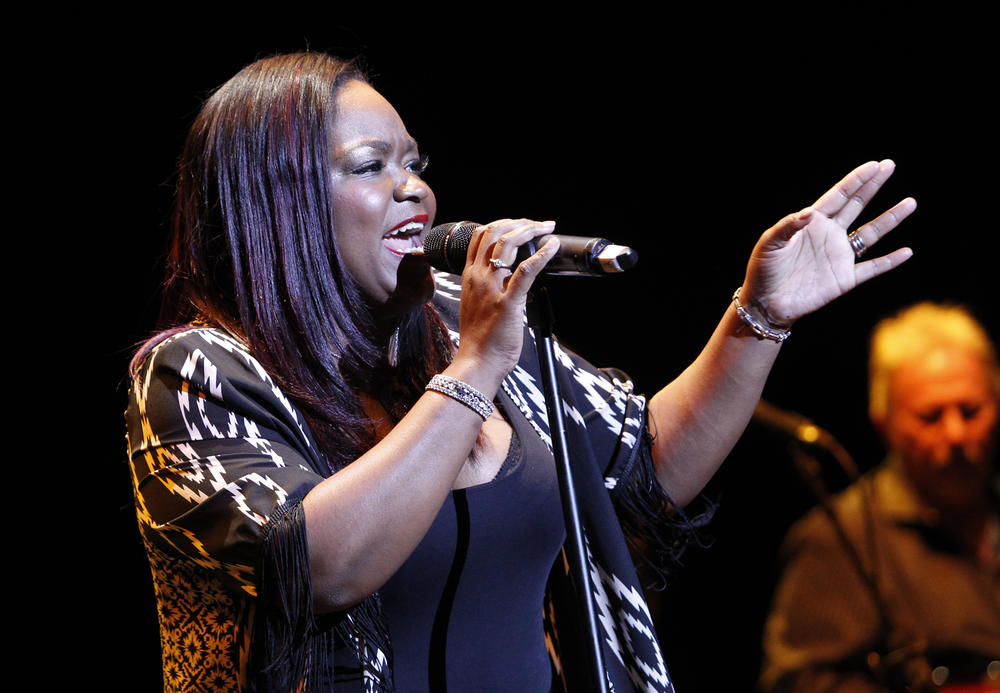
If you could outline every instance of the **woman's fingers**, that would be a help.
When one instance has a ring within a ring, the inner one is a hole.
[[[495,240],[490,255],[491,259],[497,259],[507,265],[511,265],[515,262],[519,248],[529,241],[540,236],[552,233],[555,226],[554,222],[538,222],[527,220],[521,220],[517,225],[502,234]]]
[[[511,272],[510,266],[515,262],[519,248],[532,239],[553,232],[554,222],[540,222],[523,220],[499,220],[477,229],[470,241],[469,252],[463,277],[463,291],[460,309],[462,339],[459,352],[473,359],[483,367],[506,375],[516,362],[521,350],[522,324],[527,293],[540,270],[558,248],[558,241],[548,243]]]
[[[505,247],[512,243],[516,246],[520,237],[528,238],[550,232],[555,222],[539,222],[526,219],[503,219],[478,227],[470,240],[469,251],[469,261],[481,260],[496,256]]]
[[[546,243],[532,255],[518,264],[506,284],[507,291],[517,295],[523,295],[527,293],[537,276],[545,266],[555,255],[559,248],[559,239],[554,237]]]
[[[868,180],[857,190],[852,194],[843,207],[834,217],[834,221],[844,228],[848,228],[857,218],[863,210],[895,170],[895,163],[890,160],[883,160],[872,178]]]
[[[854,266],[855,286],[884,273],[898,266],[913,256],[913,252],[909,247],[904,247],[896,250],[886,255],[859,263]]]
[[[870,161],[857,167],[817,200],[812,206],[818,212],[836,221],[845,228],[853,222],[894,170],[895,164],[889,159],[881,162]]]
[[[843,209],[833,217],[834,232],[838,234],[844,233],[843,239],[850,240],[850,246],[856,256],[850,260],[853,264],[854,287],[899,266],[913,255],[913,251],[908,247],[904,247],[882,256],[859,262],[862,255],[915,211],[917,205],[916,200],[910,197],[904,199],[871,221],[861,226],[851,234],[846,234],[846,228],[892,173],[892,167],[883,162],[872,178],[862,184],[846,202]],[[861,243],[855,243],[851,236],[857,236]]]
[[[810,206],[798,212],[787,215],[780,220],[765,233],[769,241],[768,246],[774,246],[776,241],[777,246],[780,247],[786,243],[797,233],[806,226],[807,226],[813,217],[814,211]]]
[[[887,159],[880,162],[868,162],[856,168],[820,198],[812,207],[846,231],[894,171],[896,163]],[[855,249],[858,257],[896,227],[916,209],[916,200],[908,197],[898,203],[875,219],[859,227],[853,234],[861,241]],[[889,254],[856,265],[855,270],[856,283],[860,283],[891,269],[912,256],[910,248],[902,248]]]
[[[526,243],[538,237],[552,233],[555,227],[555,221],[539,222],[525,219],[513,220],[508,219],[491,223],[479,228],[470,242],[468,262],[477,266],[484,266],[493,271],[499,271],[504,279],[510,275],[510,270],[516,262],[519,249]]]
[[[859,235],[866,248],[872,247],[883,237],[895,228],[916,209],[916,201],[912,198],[906,198],[874,220],[865,224],[857,229],[854,233]]]

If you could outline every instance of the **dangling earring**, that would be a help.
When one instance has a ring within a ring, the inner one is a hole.
[[[398,326],[397,326],[390,336],[388,346],[387,360],[389,365],[394,368],[398,365],[399,357],[399,334],[400,330]]]

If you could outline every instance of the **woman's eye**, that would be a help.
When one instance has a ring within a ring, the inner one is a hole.
[[[361,175],[371,173],[378,173],[385,167],[381,161],[371,161],[363,164],[351,170],[351,173],[355,175]]]
[[[407,165],[407,170],[413,174],[419,176],[423,174],[427,168],[429,161],[428,156],[424,155]]]

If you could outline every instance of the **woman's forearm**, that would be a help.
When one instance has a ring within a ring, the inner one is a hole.
[[[653,396],[649,403],[654,439],[652,451],[658,479],[673,500],[682,506],[691,501],[707,483],[729,453],[744,430],[760,397],[765,382],[781,346],[777,342],[756,337],[741,321],[731,304],[706,346],[692,364],[673,381]]]

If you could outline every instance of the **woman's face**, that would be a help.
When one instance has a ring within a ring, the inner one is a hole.
[[[331,129],[331,184],[334,212],[334,228],[340,253],[348,271],[368,297],[378,306],[397,301],[412,305],[426,302],[434,292],[427,263],[410,257],[403,262],[405,248],[422,247],[425,231],[431,227],[436,210],[436,200],[430,188],[421,178],[423,163],[416,143],[408,133],[400,117],[388,101],[366,83],[352,81],[340,88],[336,97],[335,119]]]

